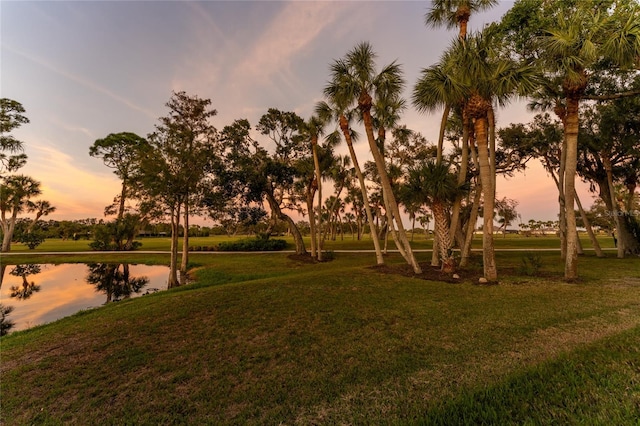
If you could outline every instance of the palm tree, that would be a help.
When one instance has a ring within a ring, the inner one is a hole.
[[[314,182],[318,199],[318,212],[322,212],[322,173],[318,153],[318,140],[324,133],[324,128],[326,121],[322,120],[318,115],[314,115],[302,124],[302,129],[310,141],[313,160],[315,177]],[[312,255],[317,255],[318,261],[322,261],[322,250],[321,243],[317,238],[315,213],[312,207],[309,211]],[[318,215],[317,229],[321,229],[322,216]]]
[[[486,10],[498,4],[498,0],[432,0],[432,6],[429,11],[425,16],[425,22],[427,26],[434,27],[438,27],[444,25],[447,29],[459,28],[459,38],[462,39],[466,38],[467,32],[467,25],[471,15],[475,12]]]
[[[518,89],[523,92],[532,91],[535,83],[533,69],[527,66],[519,67],[510,60],[501,58],[494,52],[491,38],[485,34],[475,34],[463,40],[455,40],[443,57],[443,70],[447,76],[448,86],[454,95],[461,98],[464,109],[462,115],[473,123],[473,131],[476,144],[481,184],[484,196],[483,256],[485,278],[494,282],[497,278],[493,240],[493,214],[495,198],[495,153],[491,152],[493,146],[489,144],[489,127],[491,123],[490,116],[494,101],[500,106],[505,105]],[[414,103],[419,100],[414,92]],[[427,106],[432,103],[422,102]]]
[[[371,236],[373,241],[376,257],[376,261],[378,265],[384,264],[384,260],[379,240],[377,234],[373,228],[373,217],[368,199],[367,189],[362,171],[359,165],[355,150],[353,146],[353,141],[357,138],[357,134],[352,131],[349,123],[353,113],[348,109],[350,100],[344,97],[342,92],[331,83],[323,90],[328,101],[321,101],[316,106],[316,114],[324,119],[332,119],[337,122],[348,147],[352,163],[358,179],[359,183],[366,215],[371,227]]]
[[[423,70],[421,76],[415,86],[412,97],[412,104],[421,112],[433,112],[440,107],[444,108],[440,126],[436,157],[436,162],[441,163],[443,155],[443,145],[445,133],[451,106],[455,106],[454,111],[458,112],[462,119],[463,134],[462,139],[462,153],[459,171],[458,184],[466,182],[467,168],[469,157],[469,119],[464,115],[466,99],[464,87],[454,78],[455,74],[450,70],[457,69],[457,65],[450,49],[442,57],[439,63]],[[450,230],[451,238],[455,235],[457,227],[462,199],[458,198],[453,205]],[[437,262],[435,249],[431,263]],[[433,232],[438,233],[437,228]],[[438,242],[437,237],[433,240]]]
[[[575,180],[576,174],[580,102],[586,97],[585,93],[590,81],[591,71],[603,63],[607,63],[607,73],[612,69],[631,69],[640,67],[640,27],[638,23],[640,19],[640,8],[623,1],[616,1],[611,5],[602,5],[594,9],[591,5],[583,6],[580,2],[569,16],[558,20],[554,28],[548,29],[547,34],[542,40],[544,66],[550,80],[561,80],[560,92],[565,100],[566,115],[563,120],[566,149],[566,161],[564,173],[564,191],[567,234],[566,238],[567,250],[565,265],[565,280],[573,280],[577,279],[577,265],[578,243],[574,205],[575,201]]]
[[[376,55],[368,42],[362,42],[347,53],[344,60],[335,61],[332,67],[331,91],[339,93],[341,97],[357,104],[365,129],[370,149],[376,165],[381,182],[385,205],[392,227],[394,220],[398,235],[397,247],[405,259],[412,267],[415,273],[421,273],[421,269],[416,260],[406,234],[400,213],[385,166],[384,158],[376,142],[372,112],[374,100],[393,99],[398,95],[404,86],[404,82],[400,65],[394,62],[386,66],[377,74],[375,60]]]
[[[56,211],[56,207],[52,206],[49,201],[43,200],[39,200],[34,202],[32,207],[36,214],[35,218],[29,225],[26,232],[29,233],[31,232],[41,217],[46,216]]]
[[[418,203],[427,203],[432,211],[435,225],[438,250],[441,263],[441,268],[443,272],[451,273],[455,271],[455,261],[452,255],[452,240],[448,230],[449,226],[446,212],[447,208],[455,199],[459,193],[464,191],[464,187],[459,186],[455,175],[450,173],[448,164],[429,161],[420,166],[409,170],[406,183],[403,189],[406,198]]]

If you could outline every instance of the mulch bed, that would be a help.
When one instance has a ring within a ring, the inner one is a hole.
[[[415,274],[409,264],[376,265],[368,268],[384,274],[394,274],[426,280],[444,282],[453,284],[466,282],[478,285],[480,279],[483,275],[482,271],[475,270],[459,269],[454,272],[461,278],[455,279],[452,273],[443,273],[439,267],[434,267],[428,262],[420,263],[423,272],[420,274]],[[512,267],[498,267],[498,278],[507,276],[512,277],[520,277],[523,279],[516,283],[523,284],[528,282],[528,278],[534,278],[522,274],[518,268]],[[564,282],[562,274],[542,271],[538,271],[534,276],[538,278],[545,278],[550,281],[557,282]],[[485,285],[492,285],[498,283],[486,283]]]
[[[419,263],[422,270],[422,274],[415,274],[410,265],[406,264],[378,265],[372,266],[369,268],[385,274],[394,274],[426,280],[445,282],[455,284],[455,283],[470,282],[477,284],[479,278],[483,275],[479,272],[460,269],[455,272],[460,278],[454,279],[452,273],[443,273],[440,269],[440,267],[431,266],[429,262]]]

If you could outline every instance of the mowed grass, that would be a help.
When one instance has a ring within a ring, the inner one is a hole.
[[[9,425],[36,424],[441,424],[636,424],[640,415],[640,259],[581,258],[581,280],[575,284],[563,283],[558,253],[541,253],[542,267],[539,278],[512,273],[501,280],[501,285],[448,284],[381,272],[371,268],[371,254],[337,253],[331,262],[313,264],[297,261],[282,254],[226,255],[194,255],[196,284],[80,313],[54,323],[1,338],[1,423]],[[498,265],[516,272],[523,253],[499,253]],[[391,265],[403,263],[398,255],[387,257]],[[431,256],[420,252],[421,262]]]
[[[495,245],[497,249],[546,249],[557,250],[560,246],[560,241],[558,237],[553,235],[525,237],[517,234],[510,234],[506,235],[495,235]],[[76,240],[48,239],[34,250],[29,250],[27,246],[19,243],[13,243],[10,251],[27,254],[34,254],[46,252],[90,252],[89,240],[84,239]],[[364,235],[362,239],[358,240],[348,234],[343,237],[339,236],[334,240],[327,240],[324,244],[324,250],[373,250],[373,244],[369,234]],[[230,236],[190,237],[189,246],[213,247],[222,242],[231,242],[246,238],[255,238],[253,236]],[[139,251],[168,251],[170,247],[170,237],[147,237],[137,240],[143,244]],[[433,241],[432,235],[416,234],[411,238],[412,246],[418,250],[431,250]],[[613,239],[609,236],[601,235],[597,238],[603,249],[614,249]],[[580,238],[585,251],[591,252],[592,248],[589,240],[586,235],[581,234]],[[482,248],[482,235],[475,235],[472,247],[477,250]],[[295,247],[291,236],[272,237],[288,241],[290,251]],[[390,236],[387,246],[389,250],[396,250],[395,244]],[[304,237],[305,243],[308,250],[310,247],[310,237]],[[182,249],[182,240],[180,239],[178,248]]]

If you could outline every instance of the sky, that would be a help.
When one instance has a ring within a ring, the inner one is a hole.
[[[247,118],[254,126],[270,106],[309,118],[329,77],[329,65],[362,41],[369,41],[378,55],[379,68],[394,61],[402,64],[407,85],[404,96],[408,99],[422,69],[434,64],[457,34],[455,30],[426,28],[424,21],[430,1],[73,1],[1,1],[0,6],[0,96],[21,102],[30,121],[12,134],[24,143],[29,163],[19,171],[41,181],[42,198],[51,202],[58,210],[47,218],[58,220],[103,217],[103,210],[119,192],[119,180],[101,161],[88,155],[90,145],[111,133],[132,132],[145,137],[168,111],[165,105],[174,90],[210,99],[218,114],[211,121],[219,129],[239,118]],[[497,182],[497,197],[517,199],[522,221],[557,219],[557,190],[537,161],[526,172]],[[409,107],[401,122],[436,142],[441,112],[426,116]],[[497,111],[498,127],[530,122],[532,118],[523,99]],[[514,3],[504,0],[492,10],[472,16],[469,30],[480,30],[487,23],[498,20]],[[362,163],[369,155],[365,141],[356,148]],[[581,200],[586,207],[593,201],[581,183]]]

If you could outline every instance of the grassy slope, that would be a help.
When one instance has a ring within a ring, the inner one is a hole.
[[[581,261],[582,282],[570,285],[554,280],[525,277],[506,278],[500,286],[453,285],[379,273],[366,267],[372,260],[370,255],[340,254],[332,263],[300,264],[280,254],[210,258],[200,254],[195,263],[213,263],[197,271],[199,284],[115,304],[2,338],[2,422],[9,424],[121,424],[124,420],[138,424],[246,424],[381,423],[472,424],[483,422],[632,424],[640,415],[640,260],[590,259]],[[561,269],[556,253],[542,257],[548,273]],[[500,265],[517,267],[521,254],[501,254]]]

